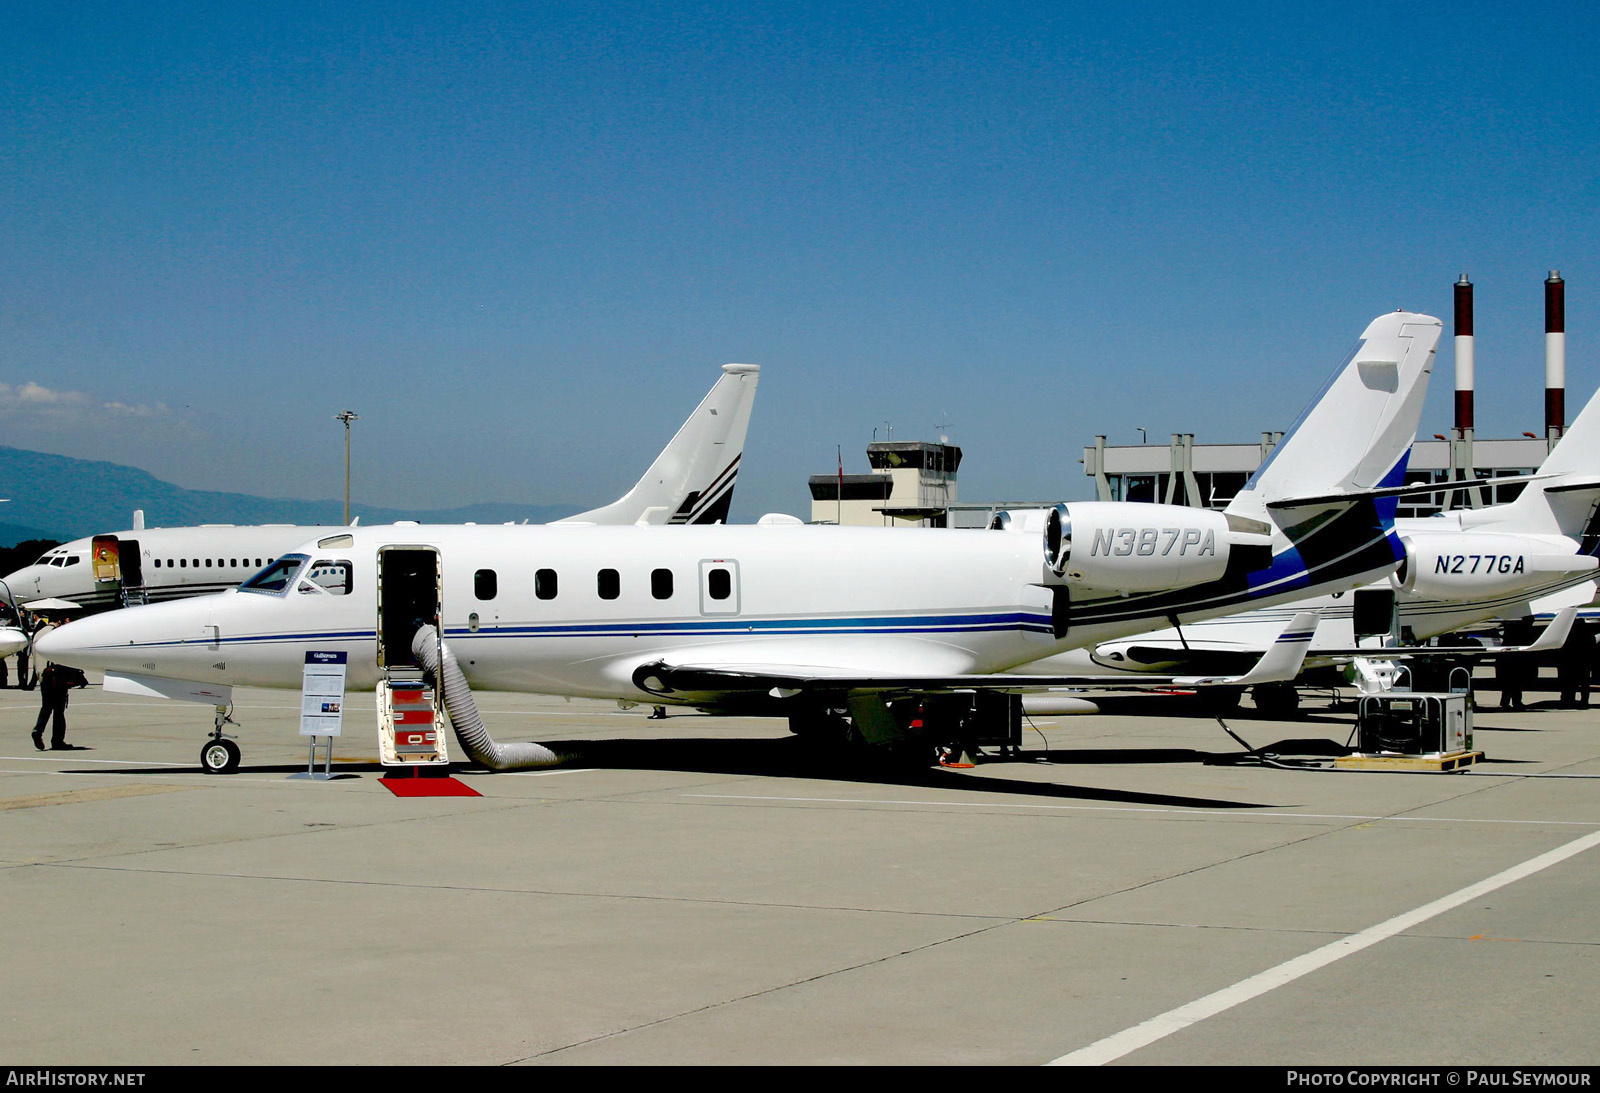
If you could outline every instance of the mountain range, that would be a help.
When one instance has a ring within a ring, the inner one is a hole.
[[[339,525],[342,521],[342,500],[285,499],[186,489],[161,480],[137,468],[0,446],[0,495],[10,500],[0,506],[0,547],[32,539],[67,540],[131,527],[133,510],[142,509],[149,527],[191,526],[206,523]],[[578,506],[498,503],[481,503],[447,509],[407,510],[353,504],[351,513],[366,525],[406,520],[439,523],[547,522],[580,512]]]

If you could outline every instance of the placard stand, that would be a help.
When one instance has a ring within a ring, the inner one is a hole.
[[[342,734],[342,709],[345,693],[348,655],[343,651],[313,651],[306,653],[303,678],[300,734],[310,738],[307,772],[289,775],[294,779],[329,780],[356,776],[347,774],[336,775],[330,770],[334,738]],[[319,746],[324,749],[323,771],[316,771],[316,760]]]

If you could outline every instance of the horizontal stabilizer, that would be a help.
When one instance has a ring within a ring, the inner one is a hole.
[[[1545,487],[1545,493],[1600,492],[1600,479],[1590,478],[1582,480],[1569,480],[1558,484]],[[1534,476],[1538,477],[1553,477],[1551,476]]]
[[[1515,477],[1481,478],[1435,483],[1416,483],[1400,486],[1341,492],[1310,496],[1285,498],[1266,502],[1269,509],[1285,509],[1322,506],[1344,503],[1352,504],[1360,500],[1383,498],[1395,498],[1452,492],[1489,485],[1503,485],[1532,482],[1550,477],[1546,475],[1529,475]]]

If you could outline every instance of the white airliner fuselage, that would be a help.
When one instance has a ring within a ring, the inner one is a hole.
[[[218,525],[130,530],[75,540],[46,551],[37,561],[8,575],[4,580],[19,605],[42,599],[61,599],[92,611],[120,605],[121,574],[129,567],[128,551],[136,552],[147,597],[153,602],[217,592],[237,585],[287,551],[328,529],[302,525]]]

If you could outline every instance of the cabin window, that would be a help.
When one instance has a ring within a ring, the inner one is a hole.
[[[492,569],[480,569],[474,573],[474,591],[476,598],[482,601],[493,600],[497,594],[497,572]]]
[[[162,560],[158,558],[153,560],[154,568],[162,568]]]
[[[541,569],[536,572],[535,581],[535,591],[537,598],[544,600],[554,599],[557,594],[558,584],[556,571],[552,569]]]
[[[721,601],[726,600],[730,597],[732,584],[730,571],[723,568],[716,568],[709,571],[707,575],[707,590],[711,599]]]
[[[179,562],[180,567],[187,568],[187,559],[180,559]]]
[[[597,591],[600,599],[613,600],[618,598],[620,594],[620,577],[617,569],[601,569],[597,575]]]
[[[654,598],[663,600],[671,598],[673,591],[673,575],[670,569],[660,568],[652,571],[651,576],[651,590]]]

